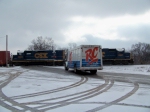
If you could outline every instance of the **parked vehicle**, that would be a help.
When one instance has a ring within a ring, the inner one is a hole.
[[[94,74],[98,71],[96,70],[101,70],[103,69],[102,56],[102,50],[101,46],[97,45],[80,45],[80,46],[73,49],[69,51],[67,51],[66,56],[65,66],[65,70],[74,69],[74,72],[77,73],[82,70],[86,71],[90,71],[93,75]]]
[[[102,49],[103,57],[103,63],[106,64],[115,64],[113,65],[121,64],[125,64],[125,65],[129,64],[133,64],[134,61],[132,56],[131,53],[127,52],[126,53],[124,47],[123,49],[109,48],[104,48]]]
[[[7,63],[11,62],[10,61],[10,51],[5,52],[7,51],[0,51],[0,66],[7,66],[6,63],[6,54],[7,56]]]

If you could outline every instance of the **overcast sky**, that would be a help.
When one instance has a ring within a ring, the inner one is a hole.
[[[6,50],[5,43],[5,38],[8,34],[9,42],[8,48],[13,54],[17,54],[17,50],[25,50],[31,43],[31,41],[39,36],[47,37],[51,37],[54,41],[57,46],[62,47],[66,47],[70,43],[74,42],[78,45],[85,44],[93,44],[102,45],[103,48],[123,48],[130,49],[132,44],[140,42],[150,43],[150,0],[0,0],[0,50]]]

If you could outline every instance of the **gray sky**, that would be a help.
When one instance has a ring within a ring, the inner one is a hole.
[[[65,47],[69,45],[67,44],[73,42],[78,44],[76,45],[87,44],[95,44],[102,45],[103,48],[123,48],[130,49],[132,44],[140,42],[150,43],[150,0],[0,0],[0,50],[5,50],[5,38],[7,34],[9,38],[9,44],[8,48],[13,54],[17,54],[17,50],[25,50],[31,43],[31,41],[39,36],[48,37],[52,37],[56,45],[60,47]]]

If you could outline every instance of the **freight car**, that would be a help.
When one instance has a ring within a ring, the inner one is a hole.
[[[13,55],[12,60],[12,64],[15,65],[63,65],[64,63],[65,55],[65,51],[63,50],[54,50],[56,51],[50,50],[43,50],[39,51],[31,51],[17,52],[17,55]]]
[[[102,49],[103,57],[103,63],[106,64],[114,64],[112,65],[123,64],[125,65],[129,64],[133,64],[134,60],[133,62],[133,56],[132,58],[131,53],[127,52],[126,53],[124,48],[120,49],[112,48],[104,48]]]
[[[10,51],[5,52],[7,51],[0,51],[0,66],[7,66],[6,63],[6,55],[7,57],[7,63],[10,63]]]

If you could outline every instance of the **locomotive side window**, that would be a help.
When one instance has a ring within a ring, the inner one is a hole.
[[[31,53],[26,53],[26,55],[31,55]]]
[[[123,54],[118,53],[118,56],[123,56]]]
[[[109,52],[113,52],[117,50],[115,49],[109,49]]]

